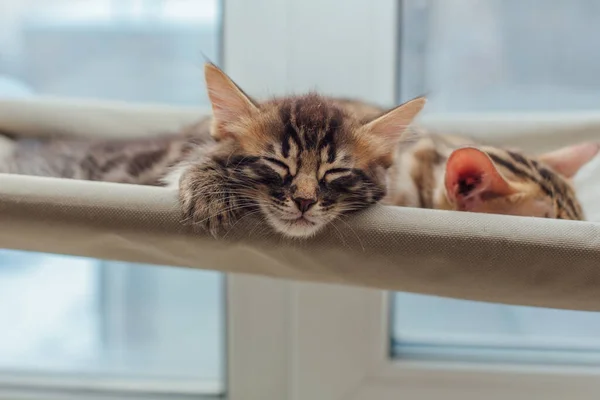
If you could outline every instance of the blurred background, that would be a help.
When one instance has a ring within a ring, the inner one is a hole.
[[[224,386],[224,294],[222,276],[216,273],[122,263],[73,257],[0,250],[0,328],[0,372],[24,374],[36,378],[50,376],[67,383],[85,376],[102,382],[116,376],[135,381],[150,382],[164,391],[173,386],[191,387],[200,392],[219,393]],[[4,0],[0,3],[0,96],[6,98],[42,95],[184,105],[207,105],[202,72],[204,55],[218,61],[221,18],[220,3],[215,0]]]
[[[216,273],[2,250],[0,263],[0,372],[32,377],[51,376],[59,381],[83,375],[91,381],[117,377],[192,386],[194,392],[226,393],[224,277]],[[600,2],[593,0],[403,0],[399,15],[396,102],[425,93],[429,95],[428,113],[455,113],[596,110],[600,102],[600,55],[596,47],[600,32]],[[2,0],[0,7],[0,98],[46,95],[208,107],[202,75],[203,54],[218,62],[221,56],[223,5],[219,0]],[[600,365],[600,314],[496,305],[398,293],[393,298],[389,339],[392,358],[590,365]]]
[[[571,1],[551,0],[547,2],[536,0],[517,1],[487,0],[408,0],[403,3],[400,41],[402,52],[400,56],[400,87],[402,96],[411,96],[426,92],[430,97],[429,112],[553,111],[584,110],[596,109],[600,98],[600,79],[596,76],[600,66],[600,59],[594,46],[600,34],[600,3],[593,0],[577,0]]]
[[[220,9],[218,0],[4,0],[0,6],[0,93],[11,95],[31,93],[65,96],[102,98],[142,102],[160,102],[176,104],[197,104],[206,102],[202,77],[203,53],[213,60],[217,58],[220,32]]]

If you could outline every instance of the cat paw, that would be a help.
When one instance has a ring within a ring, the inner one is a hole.
[[[239,217],[227,199],[223,196],[208,195],[197,191],[187,190],[183,188],[180,191],[180,201],[185,221],[196,229],[210,233],[215,238],[232,226]]]
[[[219,179],[207,179],[209,176],[205,174],[184,174],[179,183],[179,197],[183,215],[184,222],[190,225],[195,229],[209,233],[215,238],[219,237],[221,232],[227,232],[235,223],[239,218],[240,208],[236,197],[231,195],[226,184]]]

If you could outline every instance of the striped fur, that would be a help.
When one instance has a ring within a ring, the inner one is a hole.
[[[421,132],[415,140],[399,149],[396,162],[390,171],[390,184],[388,193],[383,202],[387,204],[425,208],[471,211],[515,215],[577,220],[584,220],[584,213],[569,178],[562,175],[544,160],[543,156],[530,156],[518,151],[482,145],[465,138],[429,134]],[[447,162],[453,153],[474,148],[488,156],[496,171],[499,179],[506,183],[506,189],[483,191],[475,201],[467,202],[461,205],[457,198],[474,189],[466,183],[456,182],[456,193],[452,193],[451,184],[446,181],[449,168],[454,168]],[[592,149],[588,158],[581,158],[577,161],[583,166],[597,151],[597,145],[591,144]]]
[[[405,130],[423,106],[425,99],[416,99],[386,112],[356,102],[332,99],[315,94],[287,97],[260,103],[250,98],[218,68],[209,64],[205,70],[209,97],[213,108],[213,116],[177,134],[139,140],[93,142],[58,139],[35,141],[17,140],[11,150],[5,146],[0,164],[0,172],[152,185],[177,185],[183,213],[186,221],[215,235],[232,226],[244,215],[260,213],[274,230],[290,237],[306,237],[312,235],[342,215],[363,209],[381,200],[386,192],[386,174]]]
[[[4,138],[0,152],[0,172],[6,173],[112,182],[151,185],[163,185],[162,180],[169,169],[181,162],[198,146],[212,142],[209,132],[210,118],[206,118],[174,134],[166,134],[149,138],[99,141],[57,138],[43,139],[16,139],[9,144],[9,140]]]
[[[414,134],[411,140],[403,140],[405,132],[423,106],[425,99],[416,99],[388,111],[359,101],[327,98],[316,94],[280,98],[260,103],[249,97],[219,69],[209,64],[205,70],[209,95],[214,115],[174,134],[128,141],[81,141],[64,139],[0,141],[0,172],[139,184],[177,186],[183,214],[187,221],[215,235],[232,226],[243,216],[257,213],[262,215],[274,230],[290,237],[308,237],[342,215],[361,210],[379,201],[392,205],[583,220],[583,212],[568,178],[597,153],[598,145],[585,146],[538,157],[531,157],[519,152],[478,145],[462,138],[428,135],[409,129]]]
[[[268,116],[259,121],[260,127],[271,124],[267,131],[278,133],[267,138],[256,134],[259,144],[252,140],[238,144],[217,145],[210,135],[210,119],[206,119],[175,134],[152,138],[124,141],[96,142],[55,139],[44,141],[25,140],[13,142],[3,138],[0,156],[0,172],[151,185],[181,185],[191,193],[202,193],[199,176],[206,176],[204,187],[219,188],[201,202],[195,197],[182,195],[182,204],[188,220],[203,221],[202,226],[214,233],[236,221],[243,214],[257,207],[245,200],[248,195],[262,203],[272,200],[274,212],[281,212],[294,205],[287,192],[294,191],[303,197],[311,197],[318,191],[323,199],[316,211],[327,216],[325,223],[335,219],[339,214],[361,209],[380,200],[385,204],[414,207],[453,210],[461,209],[449,197],[444,182],[447,160],[455,150],[468,146],[478,147],[490,157],[501,174],[520,189],[516,194],[487,200],[488,207],[473,211],[579,220],[584,219],[584,214],[570,181],[542,161],[517,151],[479,145],[465,138],[418,133],[399,147],[394,163],[388,171],[380,165],[356,160],[350,132],[382,112],[378,108],[356,101],[325,98],[315,95],[269,101],[262,106]],[[267,189],[262,197],[244,190],[249,185],[264,185]],[[299,174],[307,177],[313,169],[317,171],[319,179],[289,180]],[[278,224],[276,216],[264,211],[273,224]],[[300,236],[311,231],[310,226],[298,230]],[[259,152],[251,157],[243,156],[248,150]],[[223,205],[229,212],[219,213],[219,205]],[[533,201],[542,206],[532,208],[527,204]],[[220,185],[225,175],[229,181],[229,185]],[[206,204],[200,212],[197,204]],[[284,230],[290,228],[285,225],[278,228]]]
[[[363,209],[377,202],[385,195],[387,170],[406,129],[424,105],[424,98],[415,99],[386,112],[369,115],[352,110],[344,101],[337,101],[315,94],[282,98],[260,103],[249,97],[226,75],[214,65],[208,64],[204,69],[213,112],[211,135],[218,141],[210,151],[202,150],[202,157],[196,157],[167,180],[179,182],[180,199],[186,219],[216,235],[221,228],[232,225],[244,214],[260,213],[274,230],[289,237],[304,237],[311,236],[342,215]]]
[[[516,151],[480,145],[464,138],[429,134],[412,129],[413,137],[398,146],[395,160],[389,170],[369,158],[358,160],[351,133],[381,113],[379,108],[357,101],[324,98],[316,94],[272,100],[262,105],[263,118],[251,122],[247,129],[253,133],[243,140],[216,142],[210,135],[211,119],[207,118],[175,134],[138,140],[97,142],[56,139],[43,141],[21,140],[13,142],[3,138],[0,150],[0,172],[151,185],[180,186],[182,207],[186,218],[215,234],[232,225],[243,215],[260,210],[275,228],[291,236],[307,236],[343,214],[362,209],[378,201],[391,205],[452,210],[462,209],[450,197],[444,182],[448,158],[458,149],[473,145],[487,154],[503,177],[520,189],[508,196],[487,199],[478,211],[506,214],[582,220],[584,214],[570,181],[541,160]],[[285,213],[298,214],[297,207],[292,199],[291,193],[297,193],[302,199],[318,195],[321,202],[311,212],[321,223],[317,225],[294,225],[294,220],[285,221]]]
[[[255,116],[230,123],[212,124],[222,131],[216,134],[223,139],[212,151],[205,155],[206,163],[191,162],[190,168],[179,170],[180,178],[172,179],[180,182],[181,199],[186,217],[192,221],[202,222],[205,228],[214,233],[224,226],[230,225],[248,212],[259,211],[276,231],[292,237],[304,237],[312,235],[341,215],[363,209],[379,201],[386,193],[386,166],[380,149],[361,146],[361,140],[369,136],[368,123],[363,122],[334,101],[316,94],[274,100],[258,105]],[[385,150],[392,153],[398,142]],[[219,187],[218,191],[202,189]]]

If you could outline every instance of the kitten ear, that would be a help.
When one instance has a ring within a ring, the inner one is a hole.
[[[365,126],[370,147],[374,150],[377,156],[386,158],[391,156],[395,151],[397,146],[401,140],[406,129],[412,122],[425,105],[426,101],[426,97],[418,97],[402,104],[388,111],[384,114],[369,122]]]
[[[212,63],[206,63],[204,69],[208,95],[212,106],[214,123],[213,136],[222,136],[224,133],[217,128],[224,123],[233,121],[242,116],[250,115],[258,110],[258,108],[249,96],[244,93],[222,70]]]
[[[445,180],[446,193],[449,201],[457,206],[459,210],[469,211],[487,199],[504,196],[516,193],[516,191],[497,169],[490,157],[484,152],[478,149],[470,147],[454,150],[446,163]]]
[[[538,159],[548,165],[557,172],[567,178],[571,178],[586,164],[596,156],[600,149],[600,144],[598,143],[588,142],[562,148],[539,156]]]

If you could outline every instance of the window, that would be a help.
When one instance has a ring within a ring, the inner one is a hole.
[[[223,313],[221,276],[217,273],[47,254],[2,250],[0,254],[0,319],[2,326],[11,328],[0,331],[0,371],[10,374],[16,373],[60,377],[61,381],[79,379],[83,376],[122,381],[132,378],[139,382],[150,381],[157,387],[169,391],[178,384],[183,387],[216,392],[222,390],[223,374]]]
[[[504,350],[488,345],[504,333],[503,341],[527,347],[527,338],[540,331],[533,330],[519,336],[497,323],[498,331],[477,337],[484,353],[475,348],[470,360],[483,362],[466,364],[438,362],[468,359],[463,347],[457,352],[441,352],[465,340],[474,341],[462,334],[472,327],[457,321],[453,344],[441,343],[438,349],[433,348],[432,330],[440,327],[441,319],[425,321],[409,306],[439,307],[468,310],[462,302],[402,294],[390,320],[391,295],[379,291],[340,286],[293,282],[234,274],[226,279],[227,316],[227,352],[220,353],[221,367],[227,364],[227,397],[232,400],[330,399],[351,400],[393,399],[398,398],[478,400],[484,398],[530,398],[532,393],[543,399],[593,398],[598,389],[598,370],[561,368],[573,362],[571,354],[582,347],[571,346],[578,334],[588,343],[585,328],[569,330],[566,363],[549,371],[526,363],[545,362],[536,350],[519,369]],[[260,0],[228,0],[223,3],[225,17],[222,65],[247,92],[258,97],[317,89],[333,95],[356,96],[378,103],[391,104],[399,98],[423,93],[436,94],[435,88],[426,77],[436,65],[422,57],[427,37],[423,36],[429,2],[390,0],[306,0],[302,1]],[[202,88],[172,74],[167,77],[176,81],[156,97],[138,94],[156,91],[141,72],[137,68],[123,88],[102,87],[90,94],[84,85],[61,89],[64,95],[99,97],[102,91],[112,91],[104,97],[140,101],[163,101],[186,84],[180,92],[196,95]],[[166,1],[108,2],[115,19],[135,15],[154,18]],[[139,283],[139,291],[147,290],[141,277],[128,279],[128,267],[112,265],[98,269],[117,275],[99,279],[122,283],[92,285],[83,277],[81,287],[111,287],[116,291],[115,302],[121,302],[128,292],[119,288],[124,282]],[[473,94],[465,94],[458,103],[454,98],[440,103],[433,99],[427,107],[442,112],[490,111],[469,100]],[[4,94],[19,95],[30,93],[32,84],[19,68],[2,69],[1,74],[9,77]],[[9,380],[0,375],[1,383],[30,385],[36,375],[29,370],[13,369]],[[78,375],[76,384],[92,390],[103,382],[100,375],[90,373],[84,383]],[[197,397],[198,387],[190,389],[179,380],[188,370],[171,382],[177,393],[193,393],[190,397]],[[556,333],[544,338],[549,346],[559,350],[566,343]],[[98,310],[89,320],[82,320],[82,329],[91,332],[100,319]],[[77,306],[82,309],[106,303],[103,296],[93,297]],[[201,51],[216,58],[194,42],[194,61],[202,64]],[[144,379],[149,369],[141,368],[124,378]],[[483,2],[451,0],[462,10]],[[73,259],[69,263],[80,262],[79,271],[101,261]],[[168,302],[184,301],[190,293],[180,290]],[[8,21],[0,26],[0,32],[16,32],[14,23]],[[390,358],[390,331],[397,340],[393,348],[400,358]],[[171,103],[196,104],[203,101],[177,97]],[[17,52],[0,56],[0,60],[18,60]],[[153,388],[147,379],[143,386],[124,383],[122,387]],[[219,308],[203,303],[202,308],[221,315]],[[206,377],[194,366],[196,384]],[[411,34],[403,33],[402,46],[398,46],[400,27],[404,33],[411,26]],[[149,74],[158,74],[151,64],[142,63]],[[161,268],[143,266],[139,275]],[[65,372],[51,378],[60,386],[59,378],[69,377]],[[141,91],[126,88],[133,82],[142,86]],[[493,365],[489,361],[510,361],[511,365]],[[577,318],[581,325],[588,324],[587,315]],[[169,269],[180,273],[203,274],[195,271]],[[95,72],[83,78],[97,79],[100,73]],[[14,8],[30,3],[14,0]],[[196,333],[203,341],[209,330]],[[546,310],[525,310],[520,316],[535,312]],[[503,354],[503,358],[494,357],[494,349]],[[510,107],[503,103],[504,110],[526,109]],[[201,68],[198,68],[197,82],[201,83]],[[222,341],[223,331],[213,333]],[[475,35],[468,35],[469,40],[481,40]],[[479,310],[487,305],[474,304]],[[403,317],[412,325],[402,324]],[[552,313],[537,318],[556,316]],[[194,0],[195,7],[203,2]]]
[[[0,369],[0,390],[6,386],[61,390],[104,390],[116,392],[223,395],[225,388],[225,308],[223,275],[212,272],[7,250],[0,250]],[[218,62],[221,23],[220,2],[216,0],[4,0],[0,17],[0,98],[45,95],[181,105],[208,106],[202,71],[205,56]]]
[[[261,301],[253,311],[267,309],[269,315],[260,324],[268,323],[269,332],[281,332],[268,341],[278,350],[266,353],[277,358],[277,368],[268,370],[279,390],[274,398],[366,400],[402,398],[432,400],[441,398],[467,400],[539,397],[550,400],[569,398],[593,399],[599,388],[600,364],[593,361],[595,344],[588,339],[597,314],[535,309],[524,309],[403,294],[395,302],[393,293],[342,286],[262,280],[257,279],[243,300]],[[433,58],[430,41],[444,39],[431,34],[433,27],[452,24],[456,30],[463,28],[460,47],[443,59],[448,62],[464,65],[463,50],[467,51],[471,43],[488,39],[488,34],[480,35],[470,26],[498,20],[495,15],[480,23],[473,15],[476,9],[495,6],[534,9],[546,13],[556,6],[555,18],[569,14],[568,7],[594,7],[595,1],[550,2],[530,0],[518,2],[460,0],[419,1],[415,0],[311,0],[297,1],[257,0],[250,3],[227,0],[225,34],[228,41],[224,54],[228,70],[250,94],[272,95],[316,89],[332,95],[355,97],[382,104],[392,104],[402,98],[426,93],[430,99],[427,106],[430,113],[455,113],[544,111],[592,109],[596,103],[583,101],[579,94],[591,91],[580,87],[574,91],[579,103],[570,105],[561,98],[547,98],[538,103],[523,99],[491,96],[485,103],[480,81],[495,78],[499,90],[521,86],[524,91],[535,92],[522,79],[486,74],[476,80],[477,85],[467,90],[475,65],[466,72],[438,68],[441,61]],[[484,331],[465,318],[448,327],[454,329],[453,343],[433,342],[435,331],[446,325],[438,308],[467,314],[473,306],[480,313],[493,312],[502,316],[515,313],[521,318],[535,314],[524,334],[502,325],[502,321]],[[541,324],[551,317],[578,324],[544,333]],[[582,50],[580,56],[592,57],[594,36],[577,38],[589,44],[589,51]],[[560,90],[570,86],[574,76],[558,79]],[[432,7],[443,8],[430,23]],[[571,36],[571,50],[583,46]],[[544,18],[530,20],[535,31]],[[600,192],[592,187],[587,203]],[[529,345],[536,333],[537,346]],[[588,83],[593,86],[597,81],[593,75]],[[266,374],[250,374],[254,380]],[[505,347],[497,346],[499,336]],[[266,371],[253,366],[247,370]],[[459,346],[468,340],[471,347]],[[577,68],[587,68],[582,60]],[[504,86],[505,81],[517,83]]]
[[[497,0],[484,1],[468,0],[403,0],[400,30],[401,63],[400,68],[400,97],[405,98],[425,93],[429,95],[428,112],[558,111],[595,110],[600,99],[600,78],[597,73],[600,63],[596,48],[596,39],[600,34],[600,3],[590,0],[559,1],[531,0],[516,2]]]
[[[426,360],[531,363],[540,364],[600,364],[600,343],[597,338],[597,333],[600,328],[600,315],[590,312],[557,310],[474,302],[403,293],[397,293],[394,298],[394,320],[393,324],[392,353],[395,357]]]
[[[220,2],[216,0],[49,0],[5,0],[3,4],[0,32],[0,96],[19,96],[37,94],[76,97],[87,97],[140,102],[160,102],[174,104],[207,104],[202,71],[203,54],[213,60],[217,60],[220,29]]]
[[[498,0],[480,1],[404,0],[402,4],[401,37],[400,94],[403,99],[422,93],[430,93],[427,113],[596,110],[600,98],[600,77],[597,73],[600,61],[595,50],[596,39],[600,33],[600,4],[593,1],[549,2],[542,0],[514,2]],[[600,364],[600,344],[595,335],[600,327],[600,314],[488,304],[400,293],[395,295],[393,303],[392,355],[399,358],[518,362],[525,363]],[[597,206],[598,182],[585,169],[577,181],[589,219],[599,220],[600,210]]]

